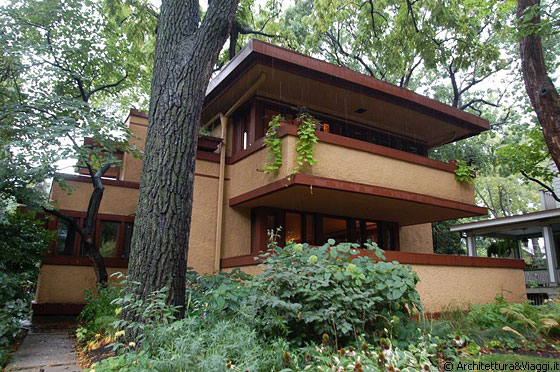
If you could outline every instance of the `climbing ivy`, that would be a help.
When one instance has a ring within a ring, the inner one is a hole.
[[[282,144],[281,140],[278,136],[278,129],[281,125],[281,122],[285,120],[283,116],[279,115],[275,115],[269,123],[269,127],[265,135],[264,140],[264,146],[268,148],[269,152],[268,156],[263,168],[265,173],[272,173],[277,172],[282,165]]]
[[[314,165],[318,161],[313,157],[314,146],[318,141],[315,130],[318,124],[317,120],[307,113],[304,113],[299,116],[300,122],[297,133],[298,137],[296,144],[296,150],[298,154],[296,166],[292,172],[293,175],[298,172],[303,167],[304,163],[308,163],[310,166]]]
[[[457,169],[455,171],[455,179],[460,182],[466,182],[470,184],[474,183],[474,166],[469,164],[465,161],[460,160],[456,162]]]

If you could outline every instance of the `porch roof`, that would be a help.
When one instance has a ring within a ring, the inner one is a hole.
[[[507,237],[521,239],[542,236],[542,227],[548,225],[552,227],[553,232],[560,232],[560,208],[512,216],[486,220],[451,226],[449,231],[456,232],[464,232],[468,235],[475,235],[491,237]]]

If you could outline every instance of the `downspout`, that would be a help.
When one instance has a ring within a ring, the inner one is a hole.
[[[220,146],[219,182],[218,186],[216,228],[214,260],[214,269],[216,272],[220,271],[221,254],[223,221],[223,206],[225,197],[224,193],[225,179],[225,172],[227,148],[227,125],[230,117],[241,105],[247,101],[264,81],[266,77],[265,73],[261,72],[258,78],[252,86],[245,92],[241,98],[237,100],[225,114],[220,113],[216,115],[214,121],[219,117],[221,126],[221,132],[222,142]],[[212,121],[205,124],[203,127],[205,127],[212,123]]]

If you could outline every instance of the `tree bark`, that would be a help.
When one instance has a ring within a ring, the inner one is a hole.
[[[95,243],[96,229],[96,223],[98,214],[104,191],[104,187],[101,178],[110,167],[111,164],[103,165],[105,166],[94,174],[88,162],[88,167],[90,170],[90,174],[92,181],[93,191],[89,203],[83,228],[78,225],[72,218],[56,210],[44,208],[45,212],[52,214],[58,218],[66,221],[71,229],[80,235],[82,247],[90,259],[92,263],[96,277],[97,283],[102,284],[107,283],[108,276],[104,260],[100,253],[98,248]]]
[[[533,31],[527,32],[530,27],[534,27],[540,24],[540,9],[536,9],[532,18],[527,18],[526,12],[533,7],[540,7],[540,0],[518,0],[517,9],[517,17],[520,22],[522,36],[520,39],[520,53],[523,76],[527,93],[541,125],[546,144],[553,160],[560,170],[560,97],[552,81],[549,77],[546,68],[541,39],[540,35]]]
[[[188,247],[193,197],[194,172],[198,125],[208,83],[218,55],[228,36],[237,7],[238,0],[211,0],[203,21],[199,25],[199,5],[197,0],[163,0],[157,31],[154,72],[152,83],[148,130],[131,253],[128,275],[129,281],[141,283],[127,289],[143,298],[156,290],[167,288],[167,303],[181,307],[178,317],[184,316],[185,285]],[[136,314],[125,313],[124,317],[129,320],[138,319]]]

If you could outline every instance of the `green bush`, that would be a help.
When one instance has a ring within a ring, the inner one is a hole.
[[[98,335],[102,337],[109,336],[114,333],[114,328],[113,323],[118,320],[118,316],[117,311],[118,307],[113,301],[122,296],[122,287],[119,283],[109,282],[105,285],[98,285],[95,290],[86,290],[85,295],[86,304],[83,309],[78,318],[80,325],[77,329],[76,334],[78,343],[83,343],[93,340]]]
[[[48,246],[48,242],[52,235],[43,228],[43,222],[36,219],[34,214],[23,213],[18,211],[8,212],[0,209],[0,328],[0,367],[8,362],[10,346],[21,330],[20,324],[22,320],[29,319],[31,314],[31,305],[42,256]]]
[[[335,246],[333,240],[320,247],[312,247],[305,244],[288,244],[285,248],[275,247],[274,254],[265,253],[265,267],[263,272],[247,284],[255,289],[255,312],[266,334],[271,335],[282,335],[297,341],[320,341],[321,335],[326,334],[341,344],[362,335],[379,338],[384,337],[394,338],[398,333],[407,329],[408,323],[414,312],[421,309],[420,298],[416,290],[418,277],[410,267],[401,265],[396,262],[377,262],[367,257],[358,256],[357,244],[343,243]],[[379,257],[384,259],[383,252],[373,243],[366,246]]]
[[[481,347],[486,347],[507,350],[520,348],[535,349],[539,347],[544,347],[548,344],[554,344],[552,337],[557,337],[560,333],[560,302],[552,301],[539,306],[533,306],[529,302],[517,303],[508,303],[501,296],[497,296],[494,302],[481,305],[472,305],[467,312],[457,310],[445,313],[439,320],[431,321],[428,326],[435,340],[439,345],[439,349],[449,356],[455,355],[460,351],[472,354],[477,353]]]

